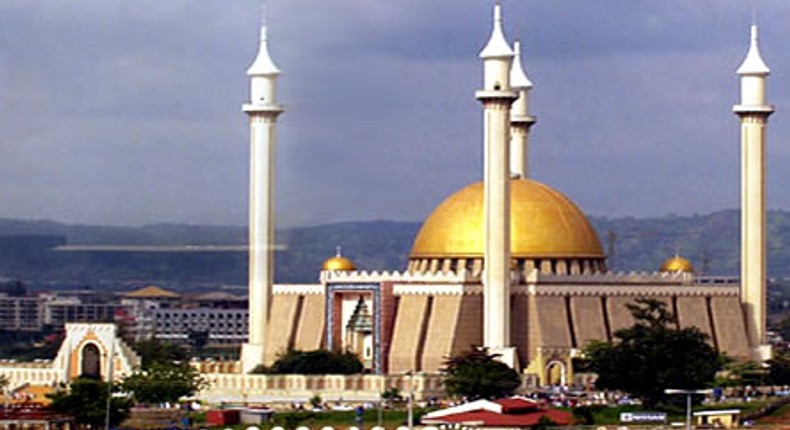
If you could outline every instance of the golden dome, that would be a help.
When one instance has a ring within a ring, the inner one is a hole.
[[[548,186],[536,181],[527,179],[513,179],[511,185],[511,254],[514,259],[525,258],[586,258],[601,259],[605,257],[597,234],[581,210],[567,197]],[[424,223],[414,242],[410,258],[481,258],[484,251],[484,183],[478,182],[464,188],[452,195],[439,205]]]
[[[351,271],[356,270],[355,264],[349,259],[343,256],[338,253],[338,254],[324,261],[322,268],[323,271]]]
[[[694,269],[693,264],[688,260],[679,256],[675,256],[666,260],[665,260],[661,266],[660,271],[665,272],[678,272],[693,273]]]

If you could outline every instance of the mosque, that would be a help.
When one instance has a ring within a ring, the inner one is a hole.
[[[572,360],[590,340],[611,340],[615,332],[634,323],[625,305],[643,297],[661,300],[677,315],[681,326],[698,326],[718,350],[736,358],[765,359],[771,354],[765,339],[765,126],[773,108],[766,103],[766,79],[769,71],[759,52],[757,27],[753,25],[749,52],[737,72],[741,79],[741,102],[733,108],[742,125],[742,269],[740,282],[695,275],[691,263],[678,255],[666,261],[659,273],[619,274],[608,271],[600,239],[582,211],[560,191],[527,176],[529,131],[536,121],[530,112],[529,96],[532,85],[521,65],[519,42],[513,48],[503,33],[501,4],[495,5],[491,37],[479,55],[483,65],[483,87],[474,95],[483,108],[484,180],[460,189],[441,202],[425,221],[413,243],[407,268],[401,271],[369,272],[357,269],[353,262],[339,254],[325,261],[318,283],[309,285],[277,285],[272,282],[273,204],[272,178],[276,120],[283,111],[275,96],[276,80],[281,73],[268,53],[266,31],[262,31],[259,54],[248,71],[251,81],[251,101],[242,108],[249,115],[251,132],[250,211],[250,341],[243,346],[241,365],[246,372],[261,363],[270,363],[288,349],[310,350],[320,348],[355,351],[373,374],[437,373],[446,359],[474,346],[485,346],[537,384],[566,383],[573,377]]]
[[[690,262],[677,255],[667,260],[659,272],[622,274],[608,271],[600,240],[584,213],[562,193],[527,176],[529,130],[537,122],[530,112],[529,96],[532,85],[521,67],[518,42],[513,48],[503,33],[501,5],[496,4],[490,38],[480,54],[483,65],[483,88],[474,94],[483,110],[484,180],[456,191],[438,205],[425,221],[413,243],[407,267],[400,271],[370,272],[357,269],[353,262],[339,254],[326,261],[316,284],[280,285],[273,282],[274,223],[273,178],[277,118],[285,111],[276,98],[276,82],[281,72],[269,55],[266,28],[262,27],[259,51],[247,73],[250,78],[250,102],[242,106],[250,121],[249,334],[238,362],[195,363],[210,384],[199,396],[209,402],[241,401],[264,402],[312,398],[371,401],[390,388],[413,391],[418,399],[442,394],[440,370],[446,359],[472,347],[485,347],[522,373],[526,386],[573,383],[573,360],[591,340],[612,340],[613,333],[634,323],[625,305],[643,297],[661,300],[677,315],[680,325],[698,327],[718,350],[735,358],[765,360],[771,356],[766,340],[765,173],[766,126],[773,109],[766,101],[767,66],[760,56],[757,26],[752,26],[750,48],[740,68],[741,100],[733,109],[741,124],[742,166],[741,277],[737,282],[696,275]],[[68,324],[66,338],[54,362],[0,363],[0,371],[15,389],[39,387],[43,393],[86,372],[115,381],[139,368],[139,358],[119,337],[113,324]],[[357,353],[365,365],[367,375],[270,375],[248,374],[259,364],[271,364],[279,354],[290,349],[311,350],[320,348]]]

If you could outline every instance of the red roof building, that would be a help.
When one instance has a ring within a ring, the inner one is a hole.
[[[458,425],[466,427],[497,428],[530,428],[540,423],[543,418],[547,419],[558,425],[567,425],[574,422],[573,414],[560,410],[547,408],[535,401],[524,397],[512,397],[494,401],[480,400],[432,412],[423,416],[422,423],[426,425]]]

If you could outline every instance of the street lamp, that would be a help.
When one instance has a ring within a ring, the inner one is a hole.
[[[105,430],[110,430],[111,420],[111,403],[113,390],[114,374],[114,364],[116,352],[115,351],[115,337],[111,340],[109,353],[106,354],[107,360],[107,378],[108,386],[106,395],[107,397],[105,407]]]
[[[674,394],[685,394],[687,398],[686,417],[686,430],[691,430],[691,398],[693,394],[708,394],[713,391],[710,389],[693,390],[675,389],[665,389],[664,393],[669,395]]]
[[[406,373],[409,377],[409,395],[407,409],[407,425],[409,430],[411,430],[414,428],[413,423],[413,409],[414,387],[414,370],[410,370]]]

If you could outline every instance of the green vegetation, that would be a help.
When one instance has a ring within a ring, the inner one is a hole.
[[[111,426],[118,425],[128,414],[129,408],[134,404],[157,404],[167,402],[176,402],[182,398],[191,396],[204,387],[206,382],[196,369],[186,361],[186,353],[183,348],[153,340],[138,343],[135,346],[142,359],[142,369],[124,378],[121,382],[110,387],[107,383],[90,378],[82,377],[73,381],[66,387],[50,396],[54,410],[75,416],[79,425],[100,428],[105,425],[107,396],[110,389],[115,393],[123,393],[123,396],[112,398]]]
[[[640,398],[647,407],[652,407],[667,399],[664,390],[668,388],[681,389],[700,389],[711,385],[720,366],[719,354],[706,342],[706,336],[696,328],[679,328],[674,314],[667,310],[663,302],[652,299],[640,299],[627,306],[637,322],[631,327],[615,332],[616,342],[596,342],[587,347],[585,353],[589,360],[591,369],[599,375],[595,385],[600,389],[621,390]]]
[[[772,425],[785,424],[790,423],[790,402],[785,401],[783,404],[777,404],[773,405],[771,413],[765,416],[759,417],[757,421],[760,425]]]
[[[67,388],[49,395],[52,401],[50,408],[61,413],[73,416],[77,425],[83,428],[104,428],[106,420],[107,401],[110,388],[107,383],[94,379],[82,377],[73,380]],[[110,407],[110,425],[114,427],[121,423],[128,416],[132,403],[129,398],[112,396]],[[118,392],[117,387],[113,387],[113,392]]]
[[[790,341],[790,314],[786,314],[781,320],[775,327],[779,333],[785,341]],[[787,297],[780,293],[782,297],[781,296],[783,303],[785,300],[790,301],[790,291],[788,291]],[[780,292],[784,293],[784,289]]]
[[[206,383],[197,370],[185,362],[174,363],[155,363],[140,371],[135,372],[124,379],[121,384],[122,390],[130,395],[137,403],[150,404],[157,404],[167,402],[176,402],[181,398],[191,396],[204,387]]]
[[[763,385],[766,379],[767,371],[754,361],[746,360],[737,360],[723,354],[720,359],[722,370],[717,376],[715,382],[715,386],[726,387],[743,387],[748,385],[757,386]]]
[[[299,426],[306,426],[310,428],[321,428],[325,426],[331,426],[337,429],[343,429],[357,424],[355,411],[313,411],[300,410],[296,411],[279,411],[274,414],[273,422],[260,426],[263,430],[268,430],[275,426],[282,426],[287,429],[293,429]],[[593,405],[578,407],[570,410],[579,421],[579,425],[620,425],[620,413],[627,412],[646,411],[642,405],[623,405],[615,406]],[[754,400],[748,403],[723,403],[717,404],[713,407],[708,405],[696,407],[693,410],[726,409],[741,409],[744,416],[749,416],[769,405],[770,401]],[[381,410],[381,424],[386,428],[391,429],[405,424],[407,419],[407,413],[405,409],[385,409]],[[685,418],[685,406],[674,408],[665,405],[656,410],[668,412],[668,422],[683,422]],[[363,421],[365,429],[379,424],[379,411],[376,407],[364,410]],[[770,416],[777,417],[784,417],[783,413],[790,414],[790,407],[786,406],[777,410]],[[419,422],[419,418],[432,409],[416,408],[415,413],[415,422]],[[244,429],[249,425],[239,425],[233,428],[240,430]],[[774,423],[786,422],[773,420]]]
[[[295,350],[291,350],[279,356],[270,368],[259,366],[252,370],[251,373],[290,374],[353,374],[362,373],[364,367],[357,355],[350,352],[340,353],[324,350],[303,351]]]
[[[781,352],[777,352],[773,358],[769,362],[768,383],[775,385],[790,385],[790,351],[785,351]]]
[[[381,395],[382,400],[387,404],[396,404],[404,401],[404,399],[400,392],[397,388],[391,388],[391,389],[384,391]]]
[[[645,410],[639,405],[628,405],[616,406],[595,405],[583,406],[572,409],[574,416],[579,420],[579,424],[588,425],[616,424],[620,423],[620,414],[624,412],[631,412]]]
[[[582,406],[573,409],[574,416],[578,419],[580,424],[587,425],[615,425],[620,424],[620,414],[624,412],[630,412],[645,411],[646,407],[639,405],[620,405],[616,406],[596,405]],[[767,400],[753,400],[747,403],[718,403],[713,405],[695,406],[692,410],[733,409],[740,409],[742,416],[749,416],[767,407],[771,402]],[[675,406],[667,404],[663,404],[655,410],[668,413],[668,422],[681,422],[685,421],[685,404],[681,406]]]
[[[261,428],[269,428],[280,425],[287,429],[292,429],[302,425],[311,428],[321,428],[325,426],[331,426],[338,429],[346,428],[358,424],[355,411],[322,411],[318,412],[308,411],[293,411],[289,412],[278,412],[274,414],[273,422]],[[407,420],[407,412],[403,410],[381,409],[381,424],[387,428],[395,428],[401,425],[405,425]],[[379,410],[374,408],[364,410],[363,417],[363,422],[365,429],[379,424]],[[416,408],[414,412],[415,422],[419,422],[419,418],[426,413],[428,409]]]
[[[36,359],[54,359],[63,339],[62,334],[57,334],[51,333],[47,330],[39,332],[29,332],[5,330],[0,330],[0,357],[10,359],[15,359],[21,361],[32,361]]]
[[[189,365],[187,349],[179,346],[152,339],[139,342],[134,345],[135,351],[141,356],[142,369],[125,378],[120,385],[123,391],[129,393],[137,403],[155,404],[166,402],[177,402],[180,398],[191,396],[205,385],[205,382],[196,369]]]
[[[470,400],[483,399],[493,399],[511,396],[520,385],[520,378],[517,372],[505,364],[497,360],[497,354],[490,354],[486,348],[474,348],[458,356],[449,358],[445,363],[445,371],[447,375],[445,381],[445,389],[451,396],[464,397]]]
[[[761,365],[753,361],[739,361],[733,360],[728,357],[723,357],[722,361],[724,370],[716,380],[716,385],[723,387],[738,387],[772,385],[777,386],[790,385],[790,351],[786,351],[779,349],[775,349],[773,358],[764,365]]]
[[[0,292],[9,296],[25,296],[27,293],[27,287],[22,281],[18,280],[7,280],[9,281],[0,282]]]
[[[155,339],[146,340],[135,343],[133,348],[141,358],[142,366],[144,369],[156,364],[167,364],[178,361],[184,361],[188,359],[187,351],[183,348],[169,343],[160,341]]]

